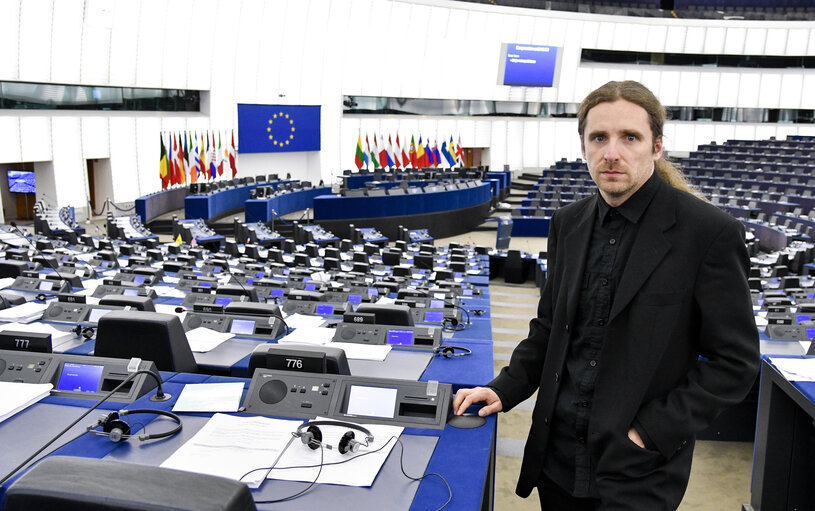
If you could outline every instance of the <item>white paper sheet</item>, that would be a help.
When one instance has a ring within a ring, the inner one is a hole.
[[[309,449],[300,442],[293,443],[283,454],[273,470],[269,473],[268,478],[273,479],[312,482],[318,474],[318,468],[285,468],[320,465],[322,451],[323,465],[317,483],[337,484],[349,486],[370,486],[396,442],[391,437],[399,437],[404,428],[398,426],[362,424],[374,435],[374,441],[367,447],[361,446],[358,452],[351,455],[339,453],[337,447],[341,438],[350,429],[342,426],[319,426],[323,436],[323,444],[332,445],[332,449]],[[355,439],[364,443],[364,434],[353,429]],[[360,457],[360,454],[374,451],[384,446],[380,451]],[[319,418],[315,420],[331,420],[324,418]]]
[[[9,277],[5,277],[7,278],[0,278],[0,289],[4,289],[14,283],[15,279],[16,278]]]
[[[173,407],[173,412],[237,412],[240,405],[244,384],[240,382],[229,382],[227,383],[214,383],[186,384]]]
[[[395,304],[395,299],[390,298],[386,296],[380,296],[376,303],[382,305],[386,305]]]
[[[154,286],[153,288],[156,292],[158,296],[164,297],[179,298],[184,298],[187,294],[177,288],[166,286]]]
[[[297,328],[287,335],[279,339],[277,343],[284,344],[298,344],[323,345],[331,341],[336,331],[335,329],[305,326]]]
[[[41,318],[44,311],[48,306],[45,304],[33,302],[28,302],[23,304],[5,309],[0,311],[0,322],[14,322],[27,323]]]
[[[293,439],[292,434],[302,421],[296,421],[258,417],[235,416],[218,413],[212,416],[205,426],[160,465],[164,467],[224,477],[241,481],[252,487],[257,487],[265,478],[267,470],[255,470],[273,466],[281,453]]]
[[[290,315],[285,318],[286,323],[290,328],[295,329],[303,327],[309,327],[314,328],[318,327],[324,323],[325,319],[320,316],[312,316],[296,313]]]
[[[49,395],[50,391],[53,387],[51,383],[45,384],[17,383],[11,382],[0,382],[0,422],[1,422],[40,400],[44,397]]]
[[[61,331],[49,324],[40,322],[24,324],[15,322],[0,324],[0,331],[10,330],[14,331],[46,333],[51,335],[52,346],[52,350],[69,341],[76,338],[76,333],[69,331]]]
[[[791,358],[771,357],[769,361],[780,371],[784,377],[790,381],[815,381],[815,358]]]
[[[329,346],[341,348],[345,351],[347,359],[355,359],[379,361],[384,361],[388,354],[392,350],[392,345],[369,345],[354,343],[331,342]]]
[[[186,332],[186,336],[192,352],[208,352],[212,350],[222,343],[235,336],[235,334],[218,332],[204,327],[199,327]]]

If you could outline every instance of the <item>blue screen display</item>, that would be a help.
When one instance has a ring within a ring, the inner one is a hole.
[[[218,305],[226,306],[230,304],[232,300],[231,298],[227,297],[216,297],[216,299],[215,303]]]
[[[424,322],[435,323],[442,323],[443,319],[443,312],[437,311],[426,311],[424,317]]]
[[[394,345],[413,345],[413,337],[414,333],[410,330],[389,330],[387,336],[387,344]]]
[[[379,294],[379,293],[378,289],[374,288],[368,288],[368,294],[372,296],[378,296]]]
[[[276,297],[283,297],[284,295],[284,290],[281,288],[276,288],[271,291],[271,296]]]
[[[265,275],[265,273],[261,271],[257,272],[256,272],[255,276],[258,278],[263,278]]]
[[[330,315],[334,313],[334,309],[333,305],[327,304],[318,304],[315,309],[316,314],[325,315]]]
[[[97,392],[99,387],[104,366],[99,365],[70,363],[65,361],[57,386],[57,390],[85,392]]]
[[[523,44],[507,44],[503,65],[503,85],[543,87],[553,87],[557,67],[558,47]]]
[[[316,284],[312,283],[307,283],[309,284],[305,284],[305,290],[310,291],[314,291],[316,288]]]
[[[7,170],[8,178],[9,192],[26,193],[36,193],[35,177],[35,173],[31,171]]]
[[[133,282],[139,284],[143,284],[145,281],[145,277],[140,275],[135,275],[137,276],[134,276]]]
[[[130,296],[138,296],[138,290],[136,289],[126,289],[123,291],[123,295]]]
[[[361,303],[361,299],[362,299],[360,295],[352,294],[348,296],[348,300],[346,300],[350,303]]]
[[[431,298],[430,304],[430,308],[444,308],[445,305],[444,300],[432,299]]]
[[[810,321],[811,316],[809,315],[797,315],[796,318],[798,322],[806,321]]]
[[[463,296],[467,296],[469,297],[473,296],[473,291],[470,289],[467,289],[463,290]]]
[[[200,282],[198,285],[201,287],[210,288],[212,287],[212,283],[210,282]]]

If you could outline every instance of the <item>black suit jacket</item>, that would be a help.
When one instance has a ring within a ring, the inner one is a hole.
[[[596,471],[596,485],[605,509],[674,509],[680,502],[687,484],[695,434],[707,427],[723,408],[741,401],[755,380],[759,365],[758,337],[747,280],[749,265],[742,223],[707,203],[660,180],[658,190],[643,216],[611,308],[600,360],[587,441]],[[507,411],[539,390],[516,493],[526,497],[538,482],[549,435],[549,428],[578,304],[580,286],[596,208],[597,195],[556,210],[551,221],[548,250],[548,277],[538,307],[538,317],[531,321],[529,335],[514,351],[509,363],[490,384]],[[641,449],[626,437],[635,419],[657,450]]]

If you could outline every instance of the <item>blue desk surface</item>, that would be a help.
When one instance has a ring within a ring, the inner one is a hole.
[[[437,436],[439,440],[424,473],[439,473],[446,479],[452,489],[453,499],[446,509],[461,510],[480,509],[482,494],[493,450],[496,430],[496,417],[488,417],[485,425],[475,429],[459,429],[448,426],[442,430],[406,428],[404,434],[430,436]],[[28,434],[22,435],[15,426],[16,421],[36,421],[50,402],[58,402],[66,407],[77,407],[77,413],[63,413],[65,426],[78,416],[81,408],[87,408],[94,402],[90,400],[55,398],[48,398],[32,406],[0,424],[0,434],[4,439],[4,444],[16,446],[18,454],[34,452],[41,444],[41,440],[32,440]],[[100,459],[117,450],[117,458],[127,459],[127,451],[133,447],[126,442],[114,443],[103,437],[84,434],[55,450],[52,454]],[[135,401],[128,408],[149,408],[171,410],[185,384],[239,381],[244,383],[244,396],[251,380],[191,374],[174,374],[165,380],[164,390],[174,396],[168,401],[159,403],[150,401],[149,394]],[[447,489],[437,478],[429,477],[420,483],[410,509],[436,509],[447,500]],[[128,418],[134,432],[138,432],[153,421],[152,415],[134,415]],[[162,452],[161,441],[153,441],[151,447],[156,453],[156,466],[168,456],[169,452]],[[22,475],[23,471],[13,477],[0,488],[0,502],[9,485]],[[261,504],[258,509],[273,509],[272,504]],[[93,411],[84,422],[92,423],[95,417]],[[347,490],[343,487],[326,486],[340,492]],[[182,422],[185,415],[208,416],[212,414],[181,414]],[[398,447],[389,456],[400,456]],[[373,484],[389,484],[379,478]],[[351,491],[371,491],[366,488],[355,488]],[[18,431],[12,439],[11,431]]]
[[[472,188],[443,191],[391,196],[371,196],[356,197],[322,196],[314,199],[314,221],[386,217],[423,214],[462,209],[482,204],[491,200],[490,184],[485,183]]]
[[[319,187],[303,190],[299,190],[276,196],[260,199],[250,199],[245,201],[245,214],[247,223],[256,222],[267,222],[273,219],[276,213],[278,216],[312,207],[315,196],[328,195],[332,192],[330,187]]]
[[[249,199],[250,191],[260,186],[270,186],[276,189],[280,185],[293,182],[292,180],[250,184],[240,187],[223,190],[207,195],[190,195],[186,197],[184,201],[185,213],[185,218],[200,218],[207,220],[225,213],[230,210],[243,207],[245,201]]]

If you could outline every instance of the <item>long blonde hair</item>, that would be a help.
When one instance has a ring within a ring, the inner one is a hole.
[[[578,132],[582,142],[588,113],[594,107],[601,103],[612,102],[622,99],[641,106],[646,112],[649,118],[653,143],[656,144],[657,138],[662,137],[664,125],[666,118],[666,111],[654,94],[641,83],[634,81],[610,81],[587,95],[581,104],[578,111]],[[682,171],[673,166],[665,157],[664,152],[662,157],[655,162],[655,170],[669,185],[704,199],[700,191],[690,183]]]

